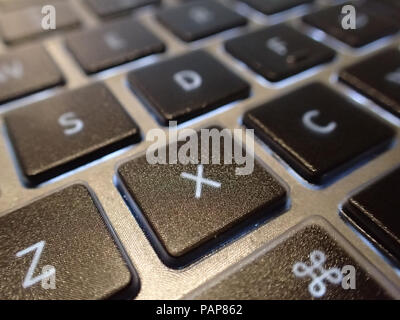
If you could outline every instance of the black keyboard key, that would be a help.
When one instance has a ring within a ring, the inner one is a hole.
[[[348,100],[321,84],[313,83],[246,113],[244,117],[244,123],[248,126],[255,129],[257,135],[305,179],[314,184],[320,184],[325,182],[341,171],[351,166],[365,156],[381,150],[389,145],[395,134],[393,129],[372,116],[351,104]]]
[[[132,89],[145,99],[147,103],[155,113],[159,121],[164,124],[174,120],[182,122],[236,100],[248,97],[250,89],[249,85],[206,52],[200,51],[196,51],[140,69],[129,73],[128,79]]]
[[[343,207],[343,213],[346,218],[390,256],[400,263],[400,219],[399,215],[400,205],[400,199],[398,192],[400,189],[400,167],[350,197]]]
[[[129,199],[129,203],[138,216],[150,239],[164,263],[171,267],[182,267],[208,252],[210,248],[221,245],[246,226],[253,225],[260,219],[270,218],[286,204],[286,191],[278,181],[259,164],[255,162],[253,171],[249,168],[248,175],[236,175],[236,168],[245,168],[241,165],[231,164],[225,164],[224,148],[217,149],[219,153],[213,159],[219,155],[221,162],[212,165],[212,142],[209,141],[209,164],[168,164],[150,164],[144,156],[125,163],[118,170],[119,183],[125,198]],[[199,146],[198,157],[199,163],[201,159],[201,151]],[[174,144],[179,151],[183,144]],[[166,155],[170,152],[171,147],[166,149]],[[163,154],[163,148],[158,154]],[[221,146],[224,142],[220,138]]]
[[[258,73],[270,81],[275,82],[296,74],[317,65],[331,61],[335,57],[335,52],[331,49],[302,34],[290,27],[285,25],[279,25],[253,32],[228,41],[225,45],[226,50],[235,57],[243,62],[247,65],[254,71]]]
[[[56,29],[44,29],[42,26],[42,21],[44,16],[41,12],[43,6],[31,6],[17,10],[8,11],[1,15],[0,20],[0,33],[3,40],[8,44],[12,44],[33,38],[38,36],[56,31],[73,28],[79,26],[80,22],[79,18],[74,10],[68,2],[56,2],[52,4],[55,8],[56,12]]]
[[[23,48],[15,49],[9,52],[0,55],[0,104],[8,101],[17,98],[52,87],[63,84],[64,82],[62,74],[49,55],[42,46],[36,45]]]
[[[363,258],[355,257],[345,249],[343,240],[339,241],[336,232],[327,232],[324,228],[314,223],[282,236],[270,246],[259,251],[215,279],[188,296],[191,299],[240,300],[264,300],[303,300],[307,299],[348,300],[392,299],[397,297],[393,288],[386,288],[381,284],[382,280],[375,269]]]
[[[364,60],[341,71],[340,74],[340,79],[357,90],[361,93],[367,96],[380,105],[400,118],[400,50],[396,49],[389,49]]]
[[[0,286],[0,299],[4,300],[13,299],[26,299],[30,300],[45,299],[58,299],[62,300],[79,299],[131,298],[138,292],[138,280],[135,272],[131,272],[121,253],[115,243],[88,189],[82,185],[73,185],[12,212],[0,217],[0,236],[1,242],[0,249],[0,276],[2,280]]]
[[[157,15],[158,20],[175,34],[183,40],[188,42],[200,39],[217,33],[225,30],[244,25],[247,23],[245,18],[219,3],[213,0],[200,0],[198,1],[192,1],[177,7],[165,9]]]
[[[248,5],[261,12],[268,15],[274,14],[300,5],[310,3],[314,1],[315,0],[240,0]]]
[[[132,12],[134,10],[145,6],[152,5],[156,5],[160,4],[161,0],[111,0],[113,1],[107,0],[85,0],[86,2],[97,15],[103,18],[106,18],[128,13]]]
[[[345,16],[341,12],[344,5],[331,7],[306,16],[303,18],[305,22],[315,27],[320,29],[343,42],[353,47],[360,47],[384,37],[395,33],[399,31],[399,27],[382,13],[378,14],[381,11],[375,11],[369,10],[367,6],[356,6],[356,29],[343,29],[342,22]]]
[[[66,40],[67,46],[72,52],[83,68],[88,73],[93,73],[124,63],[155,53],[161,52],[165,50],[164,44],[155,36],[138,22],[129,18],[108,24],[97,29],[81,31],[74,34],[69,35]]]
[[[126,113],[111,92],[103,84],[96,84],[65,93],[43,101],[6,113],[5,122],[8,133],[23,173],[27,179],[29,184],[37,184],[109,153],[139,140],[139,129],[133,121]]]

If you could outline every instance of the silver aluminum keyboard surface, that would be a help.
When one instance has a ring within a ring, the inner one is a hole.
[[[158,23],[154,17],[154,8],[146,8],[135,11],[134,15],[167,44],[167,51],[162,54],[145,58],[90,76],[86,75],[65,47],[62,34],[32,41],[42,42],[55,60],[67,80],[66,86],[49,90],[0,106],[0,216],[35,199],[51,193],[76,181],[85,181],[93,190],[137,271],[141,282],[141,288],[137,299],[179,299],[244,258],[256,250],[265,246],[280,235],[306,218],[317,215],[325,218],[356,248],[385,275],[392,284],[400,288],[400,271],[374,250],[341,219],[338,213],[340,205],[350,192],[400,164],[400,120],[337,81],[338,70],[382,49],[393,46],[400,46],[400,34],[376,42],[359,50],[352,49],[319,31],[304,24],[297,18],[308,12],[309,7],[303,6],[269,18],[233,0],[222,0],[225,4],[245,15],[250,21],[246,27],[237,28],[196,42],[187,44],[181,41]],[[174,270],[165,266],[160,260],[114,184],[116,169],[119,164],[145,151],[148,144],[144,141],[114,153],[30,190],[23,186],[4,127],[2,115],[12,109],[22,107],[28,104],[95,81],[103,81],[112,91],[140,127],[144,138],[149,129],[162,128],[128,87],[126,81],[127,72],[147,64],[199,48],[206,49],[252,85],[251,98],[221,108],[183,124],[179,128],[190,127],[195,129],[215,125],[230,128],[241,128],[241,116],[248,110],[296,88],[317,80],[361,103],[360,108],[370,109],[376,114],[392,123],[398,132],[395,143],[391,148],[374,159],[347,173],[328,187],[317,188],[308,184],[289,168],[258,139],[255,144],[255,155],[290,187],[290,209],[277,217],[182,270]],[[224,51],[223,42],[227,39],[267,25],[287,21],[299,30],[332,47],[339,53],[332,63],[315,68],[276,84],[268,83]],[[82,19],[83,28],[90,28],[103,23],[79,0],[70,0]],[[178,0],[163,0],[164,6],[178,4]],[[317,1],[317,7],[339,1]],[[0,53],[8,51],[0,41]]]

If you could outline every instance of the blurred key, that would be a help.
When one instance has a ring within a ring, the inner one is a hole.
[[[320,300],[368,300],[373,299],[382,300],[398,298],[392,290],[387,289],[370,274],[372,267],[363,263],[358,262],[337,240],[337,235],[329,233],[319,225],[312,224],[286,234],[276,241],[272,248],[259,251],[235,267],[230,269],[188,296],[189,299],[234,300],[264,300]]]
[[[343,20],[346,15],[341,13],[341,12],[344,5],[330,7],[303,17],[304,21],[311,25],[324,31],[334,37],[353,47],[360,47],[384,37],[400,31],[397,25],[389,19],[387,19],[386,14],[383,12],[376,14],[380,12],[370,10],[365,6],[356,6],[356,22],[355,29],[343,28]]]
[[[396,169],[368,186],[363,188],[358,192],[350,197],[343,207],[343,214],[351,223],[382,249],[390,256],[400,262],[400,218],[399,214],[400,206],[400,199],[398,192],[400,189],[400,168]]]
[[[322,84],[313,83],[265,104],[246,113],[243,120],[248,127],[254,128],[257,135],[305,179],[314,184],[322,184],[367,156],[377,153],[388,146],[396,134],[392,128],[373,116],[356,107],[348,100]]]
[[[315,0],[240,0],[248,5],[261,12],[268,15],[274,14],[300,5],[310,3],[314,1]]]
[[[8,11],[0,15],[0,33],[4,41],[8,44],[13,44],[21,41],[28,40],[41,35],[61,30],[77,27],[81,23],[75,11],[68,2],[56,2],[52,4],[54,6],[56,14],[56,29],[44,29],[42,26],[42,21],[45,15],[42,14],[42,6],[30,6],[16,10]]]
[[[331,49],[316,41],[302,34],[290,27],[285,25],[278,25],[271,27],[262,29],[230,40],[225,43],[226,50],[235,57],[246,64],[253,70],[272,82],[279,81],[317,65],[331,61],[335,57],[335,52]]]
[[[137,294],[139,284],[136,274],[131,272],[108,229],[95,201],[86,186],[76,184],[49,195],[23,207],[0,217],[0,279],[0,299],[4,300],[15,299],[21,300],[54,299],[66,300],[120,298],[132,298]]]
[[[166,124],[170,121],[182,122],[234,101],[248,97],[250,89],[248,84],[229,69],[219,62],[209,54],[203,51],[193,51],[186,54],[179,56],[130,72],[128,76],[128,80],[131,87],[146,103],[161,123]]]
[[[64,82],[62,74],[47,52],[42,46],[36,45],[27,47],[15,49],[6,53],[0,55],[0,104],[8,101],[12,99],[19,98],[29,94],[62,84]]]
[[[103,18],[113,17],[117,15],[129,13],[136,9],[149,5],[156,5],[160,4],[161,0],[102,0],[85,0],[85,1],[97,15]]]
[[[162,11],[157,15],[158,20],[179,37],[183,40],[188,42],[200,39],[217,33],[225,30],[244,25],[247,23],[245,18],[219,3],[213,0],[201,0],[197,1],[191,1],[176,7],[169,8]]]
[[[64,93],[59,95],[10,112],[5,114],[5,124],[20,166],[29,185],[35,185],[94,160],[100,157],[136,142],[140,139],[139,129],[109,90],[103,84],[98,83]]]
[[[165,50],[165,45],[154,35],[139,23],[129,18],[104,25],[100,28],[82,31],[69,35],[66,41],[67,46],[72,52],[80,64],[87,73],[93,73],[146,56],[152,54],[161,52]]]
[[[400,117],[400,50],[393,48],[394,49],[389,49],[363,60],[345,69],[340,72],[340,80],[348,84],[357,90],[362,94],[366,95],[384,108],[391,112],[398,117]]]

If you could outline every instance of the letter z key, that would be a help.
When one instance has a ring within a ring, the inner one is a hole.
[[[54,193],[4,215],[0,217],[0,296],[0,300],[19,299],[35,300],[40,299],[59,299],[63,300],[82,299],[133,298],[138,289],[138,281],[136,273],[125,260],[109,231],[93,196],[86,186],[79,184],[75,184]]]

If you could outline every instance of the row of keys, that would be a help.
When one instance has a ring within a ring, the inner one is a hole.
[[[132,298],[139,290],[139,281],[136,274],[110,234],[94,195],[82,184],[71,186],[0,217],[1,258],[0,273],[2,280],[0,294],[1,299],[73,299]],[[252,174],[241,176],[235,175],[235,164],[214,165],[149,164],[144,156],[129,161],[118,168],[118,182],[121,191],[163,262],[169,267],[178,268],[185,266],[234,238],[236,234],[283,211],[287,200],[287,189],[257,161]],[[237,270],[196,296],[200,298],[273,299],[378,299],[393,299],[393,291],[381,286],[365,267],[365,260],[359,263],[359,259],[342,247],[342,243],[319,226],[311,225],[287,236],[280,242]],[[399,204],[397,191],[400,186],[400,170],[397,169],[351,197],[343,207],[346,218],[361,228],[380,245],[398,258],[400,246],[396,210]],[[251,274],[253,281],[246,281]],[[164,150],[169,153],[170,145]]]
[[[330,62],[336,54],[333,50],[285,25],[279,25],[253,32],[226,42],[225,49],[236,58],[247,64],[250,68],[272,82],[279,81],[320,64]],[[149,55],[165,51],[165,46],[160,40],[144,27],[134,20],[124,19],[113,23],[107,24],[99,28],[75,33],[68,36],[66,42],[67,47],[72,53],[84,70],[89,74]],[[4,87],[0,96],[0,102],[4,102],[62,83],[61,75],[48,57],[40,58],[46,54],[35,52],[39,50],[20,49],[0,56],[0,87]],[[28,60],[32,55],[45,60],[41,70],[36,70],[38,65],[33,65]],[[389,67],[396,64],[396,54],[388,61]],[[385,95],[380,101],[387,105],[387,99]],[[196,30],[189,31],[190,27],[186,32],[196,34]],[[393,98],[388,104],[393,105]],[[210,23],[203,24],[208,27]],[[41,77],[35,76],[41,73]],[[398,103],[394,98],[394,104]]]
[[[66,37],[66,46],[72,53],[84,70],[89,74],[146,56],[165,51],[165,45],[154,35],[139,23],[131,19],[126,19],[106,25],[97,29],[77,32]],[[60,71],[45,49],[39,45],[32,45],[16,49],[0,55],[0,104],[32,93],[63,84],[64,80]]]
[[[357,12],[356,29],[345,29],[342,25],[344,15],[341,11],[343,5],[327,8],[308,15],[303,18],[305,22],[326,32],[353,47],[359,47],[399,31],[398,19],[400,12],[396,6],[388,7],[371,0],[365,4],[357,5]],[[214,0],[196,0],[174,7],[163,9],[156,15],[158,20],[177,36],[185,41],[194,41],[225,30],[245,25],[247,21],[246,18]],[[42,28],[41,24],[42,20],[41,7],[37,5],[17,10],[6,11],[0,18],[0,32],[5,42],[11,44],[35,37],[49,31]],[[87,4],[101,17],[107,17],[121,14],[146,5],[159,4],[160,0],[121,0],[110,2],[106,0],[87,0]],[[280,1],[244,0],[251,6],[267,14],[278,12],[297,5],[312,2],[308,0],[290,0]],[[57,30],[69,29],[79,26],[80,22],[77,15],[68,3],[55,1],[53,4],[58,12],[57,19]],[[388,15],[396,15],[391,19],[386,19]]]
[[[364,158],[384,149],[392,143],[395,134],[393,129],[368,113],[355,106],[347,99],[320,84],[312,84],[247,112],[244,116],[244,124],[255,130],[257,135],[306,180],[315,184],[323,184]],[[6,114],[5,123],[16,154],[25,176],[30,184],[37,184],[117,149],[138,141],[140,136],[138,128],[107,89],[99,83],[54,97]],[[129,85],[144,101],[162,124],[174,120],[182,122],[231,102],[248,97],[250,86],[205,51],[194,51],[187,54],[130,72],[128,76]],[[376,133],[371,137],[367,134],[372,131]],[[43,142],[38,145],[37,136]],[[399,91],[393,90],[395,96]]]
[[[156,5],[160,4],[161,0],[114,0],[111,6],[108,0],[86,0],[89,6],[101,17],[106,18],[130,12],[140,7],[148,5]],[[315,0],[284,0],[276,1],[254,0],[239,0],[257,10],[269,15],[276,13],[295,7],[299,5],[313,2]],[[192,3],[196,2],[196,6],[203,5],[208,6],[208,1],[197,0],[187,4],[183,4],[182,7],[194,5]],[[180,14],[178,18],[183,17]],[[184,10],[180,12],[184,14]]]
[[[162,10],[157,15],[158,20],[183,40],[188,41],[196,40],[219,32],[246,24],[247,20],[242,16],[225,6],[213,0],[201,0]],[[37,5],[24,8],[4,12],[0,17],[0,33],[2,37],[7,44],[14,44],[54,31],[53,29],[43,29],[42,24],[43,16],[41,12],[42,7]],[[89,6],[93,7],[100,16],[105,17],[117,15],[130,10],[147,5],[159,3],[159,0],[120,0],[111,2],[107,0],[87,0]],[[69,3],[55,1],[53,4],[57,13],[56,30],[62,30],[75,28],[80,25],[80,20],[76,13]],[[129,35],[128,40],[133,37],[140,37],[134,32],[129,33],[118,28],[121,37]],[[126,26],[127,30],[136,30],[135,26]],[[82,33],[87,36],[90,31],[83,31]],[[94,33],[100,33],[103,29],[98,30]]]
[[[334,51],[286,26],[282,25],[261,30],[227,42],[226,49],[231,53],[271,81],[276,81],[295,74],[318,64],[330,61],[334,56]],[[95,29],[73,33],[66,38],[66,45],[82,67],[88,74],[101,71],[108,68],[146,56],[165,51],[165,45],[155,36],[138,22],[131,19],[123,19]],[[16,98],[50,87],[62,84],[62,77],[53,62],[42,49],[27,47],[0,55],[0,103]],[[208,88],[215,88],[219,80],[215,77],[216,73],[210,65],[202,65],[202,60],[198,61],[185,58],[178,58],[179,64],[187,70],[198,68],[210,73],[209,80],[213,80]],[[138,71],[137,74],[147,73],[154,83],[157,78],[169,84],[169,74],[163,77],[154,77],[154,69],[150,68]],[[161,64],[154,65],[158,67],[170,64],[174,70],[174,59]],[[38,71],[38,64],[32,64],[32,56],[43,63]],[[189,91],[195,92],[194,82]],[[247,96],[241,93],[235,99]],[[263,42],[268,43],[264,48]],[[154,88],[159,85],[151,84]],[[230,72],[229,77],[234,78]]]

